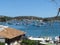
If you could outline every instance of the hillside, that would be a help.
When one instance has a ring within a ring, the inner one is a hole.
[[[32,16],[20,16],[14,17],[4,16],[0,16],[0,22],[3,22],[16,19],[17,20],[22,20],[26,19],[33,20],[38,20],[49,21],[54,20],[52,21],[56,20],[59,20],[60,22],[60,16],[56,17],[57,16],[53,17],[50,17],[44,18]]]
[[[59,20],[60,22],[60,16],[56,17],[57,16],[54,17],[50,17],[42,19],[45,21],[52,21]]]
[[[40,20],[44,18],[32,16],[16,16],[18,17],[14,17],[14,19],[22,20],[23,19],[27,19],[32,20],[30,19],[36,20]]]
[[[12,19],[12,17],[4,16],[0,16],[0,22],[5,22]]]

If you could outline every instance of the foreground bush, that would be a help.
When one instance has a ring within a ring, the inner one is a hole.
[[[5,43],[0,42],[0,45],[5,45]]]
[[[41,44],[37,41],[35,41],[26,39],[22,41],[21,45],[44,45],[42,44]]]

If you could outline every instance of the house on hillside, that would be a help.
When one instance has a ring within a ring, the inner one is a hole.
[[[6,45],[20,45],[20,43],[24,37],[25,36],[25,32],[11,28],[7,26],[0,25],[0,42],[4,42],[5,44]]]

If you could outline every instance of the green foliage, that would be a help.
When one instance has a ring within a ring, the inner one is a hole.
[[[5,45],[5,43],[0,42],[0,45]]]
[[[21,45],[43,45],[45,44],[40,44],[39,41],[35,41],[26,39],[22,41]]]
[[[0,20],[1,22],[5,22],[12,19],[12,17],[2,16],[0,16]]]
[[[24,44],[27,45],[35,45],[37,43],[35,41],[27,40],[23,40],[22,43],[22,45]]]
[[[43,19],[44,22],[47,22],[49,20],[47,19]]]
[[[41,20],[42,18],[41,17],[29,16],[16,16],[18,17],[14,17],[14,19],[23,20],[23,19],[27,19],[32,20],[30,19],[37,20]]]
[[[0,21],[2,22],[6,22],[7,21],[16,19],[17,20],[22,20],[26,19],[33,20],[41,20],[46,21],[44,22],[50,21],[53,20],[51,21],[59,20],[60,22],[60,16],[56,17],[57,16],[53,17],[50,17],[44,18],[32,16],[22,16],[12,17],[4,16],[0,16]]]

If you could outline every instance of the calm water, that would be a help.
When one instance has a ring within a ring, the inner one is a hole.
[[[10,25],[6,23],[3,23],[3,25],[6,25],[10,27],[15,28],[19,30],[21,30],[27,33],[25,34],[28,36],[38,37],[41,36],[56,36],[60,35],[60,22],[55,22],[53,23],[49,24],[51,23],[47,23],[44,25],[39,26],[29,25],[16,25],[12,24]],[[2,24],[1,22],[0,24]]]

